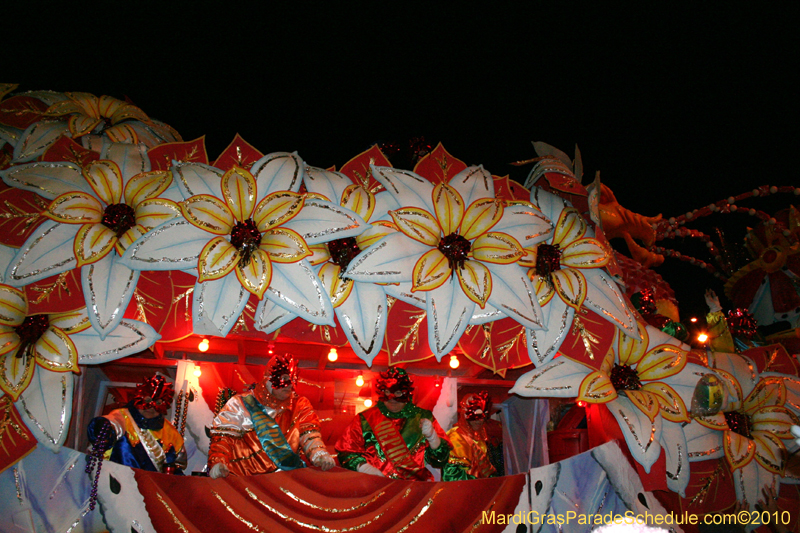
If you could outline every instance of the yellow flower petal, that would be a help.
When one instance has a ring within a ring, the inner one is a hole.
[[[421,256],[415,264],[412,274],[412,292],[417,290],[428,291],[438,287],[448,280],[451,274],[451,269],[446,258],[438,249],[434,248]]]
[[[99,111],[99,98],[90,93],[80,92],[70,92],[64,94],[78,106],[78,110],[74,112],[83,114],[93,118],[102,118]]]
[[[504,208],[502,200],[491,198],[485,198],[474,201],[466,210],[463,217],[459,231],[459,234],[468,240],[473,240],[482,234],[486,233],[499,222],[503,215]]]
[[[448,185],[443,183],[438,183],[434,188],[432,194],[432,199],[434,204],[435,214],[444,236],[450,235],[458,230],[465,211],[464,201],[458,191]]]
[[[690,420],[685,404],[682,399],[672,387],[662,382],[652,382],[644,384],[642,390],[649,392],[655,396],[658,402],[662,418],[677,423],[689,422]]]
[[[339,306],[346,301],[353,289],[354,282],[349,279],[343,279],[340,277],[341,267],[332,263],[325,263],[319,271],[319,277],[327,291],[334,308]]]
[[[396,226],[393,222],[387,221],[374,221],[369,228],[356,237],[357,244],[362,251],[374,244],[387,235],[398,231]]]
[[[19,289],[2,284],[0,284],[0,324],[8,326],[16,326],[21,325],[28,313],[28,302],[24,290]]]
[[[256,201],[256,182],[251,173],[244,169],[237,166],[234,166],[223,175],[221,183],[223,197],[228,207],[236,220],[243,222],[252,217]]]
[[[79,310],[49,315],[50,323],[50,327],[55,327],[70,335],[72,335],[89,329],[91,326],[88,315],[85,308]]]
[[[291,229],[280,227],[271,229],[264,233],[259,248],[269,254],[270,260],[279,263],[295,263],[313,254],[301,235]]]
[[[567,268],[552,272],[550,277],[557,292],[563,301],[568,305],[576,309],[580,308],[584,301],[587,293],[587,283],[585,277],[580,271]]]
[[[107,205],[119,204],[122,198],[123,186],[123,181],[122,174],[118,166],[114,161],[108,160],[99,160],[90,163],[82,169],[83,176],[101,200]]]
[[[783,439],[794,439],[790,431],[792,425],[797,425],[797,418],[791,411],[784,407],[776,406],[768,406],[760,409],[750,415],[753,430],[758,431],[768,431]]]
[[[637,322],[638,330],[641,340],[638,340],[625,334],[624,332],[617,330],[617,352],[620,365],[634,366],[639,362],[646,352],[647,347],[649,343],[649,336],[645,324],[641,322]]]
[[[674,375],[680,372],[686,366],[687,358],[687,352],[677,346],[668,344],[663,344],[655,347],[647,352],[638,363],[636,367],[636,371],[642,381],[648,381],[660,380]]]
[[[70,224],[75,224],[100,223],[104,213],[104,209],[101,203],[94,197],[87,193],[75,191],[62,194],[54,199],[43,213],[43,215],[55,221]]]
[[[254,251],[246,265],[240,260],[236,267],[236,275],[243,287],[249,292],[254,295],[260,300],[271,283],[272,273],[272,265],[269,257],[267,253],[260,249]]]
[[[587,228],[587,224],[576,208],[568,207],[562,211],[556,224],[553,239],[553,244],[558,245],[562,250],[585,235]]]
[[[83,107],[77,102],[71,99],[67,99],[56,103],[52,105],[45,111],[45,115],[50,116],[60,116],[77,113],[82,114],[86,113]],[[99,115],[94,117],[99,119]]]
[[[103,133],[111,142],[121,143],[138,144],[139,138],[135,129],[130,124],[126,124],[118,124],[104,130]]]
[[[759,409],[769,406],[783,406],[786,399],[786,388],[783,379],[779,377],[764,377],[758,382],[748,396],[743,400],[742,410],[747,413],[752,413]]]
[[[0,324],[0,356],[13,351],[15,353],[21,342],[18,335],[13,327]]]
[[[485,304],[492,292],[492,277],[490,271],[484,265],[477,261],[466,260],[464,264],[464,267],[456,271],[459,282],[463,291],[469,299],[479,305],[481,309],[485,308]]]
[[[477,237],[472,244],[471,253],[475,260],[496,264],[510,264],[516,262],[519,258],[523,256],[524,252],[520,244],[516,239],[505,233],[495,232],[489,232]]]
[[[35,368],[35,358],[32,356],[24,355],[21,357],[17,357],[14,352],[10,352],[0,357],[0,389],[10,396],[13,401],[17,401],[21,395],[30,384]]]
[[[56,327],[50,326],[35,344],[36,362],[42,367],[55,372],[78,372],[78,351],[74,344],[67,334],[62,330]]]
[[[610,259],[608,252],[597,240],[589,238],[582,238],[567,245],[562,251],[561,260],[561,264],[573,268],[598,268],[606,266]]]
[[[128,105],[125,101],[106,95],[102,96],[96,100],[97,112],[100,117],[110,118],[121,108]]]
[[[117,240],[114,246],[116,253],[120,256],[124,255],[127,248],[147,232],[147,229],[140,225],[136,225],[123,233]]]
[[[626,390],[625,394],[638,409],[648,416],[652,423],[659,414],[659,403],[655,395],[648,391],[641,389],[643,390]]]
[[[230,234],[235,222],[234,217],[225,202],[211,195],[197,195],[192,197],[180,204],[181,211],[183,215],[192,225],[216,235],[225,235]]]
[[[406,207],[393,211],[388,211],[392,218],[398,229],[410,238],[429,246],[437,246],[441,237],[441,229],[436,219],[424,209],[412,207]]]
[[[701,416],[694,416],[693,419],[703,426],[713,430],[721,431],[729,429],[727,422],[723,413],[720,412],[713,415]]]
[[[222,237],[215,237],[205,245],[198,259],[198,270],[199,274],[198,281],[202,282],[210,280],[220,279],[234,270],[239,261],[239,255],[237,250],[232,244]]]
[[[74,239],[73,245],[73,249],[77,262],[77,267],[82,267],[83,265],[95,263],[103,258],[114,249],[114,246],[118,240],[114,231],[101,224],[85,224],[79,230]]]
[[[778,437],[767,431],[753,431],[752,435],[756,450],[755,457],[758,463],[768,471],[783,476],[784,470],[788,456],[788,452],[784,444]]]
[[[168,171],[151,171],[138,174],[129,179],[124,189],[124,197],[127,204],[135,209],[138,209],[139,204],[145,200],[157,197],[169,187],[172,183],[172,173]]]
[[[535,269],[530,269],[528,275],[532,282],[535,290],[540,307],[547,305],[556,293],[553,285],[548,276],[546,277],[540,276],[535,273]]]
[[[102,123],[102,120],[84,115],[78,114],[70,116],[68,120],[68,126],[74,140],[84,135],[91,133],[96,127]]]
[[[342,206],[351,210],[358,214],[364,221],[369,221],[375,209],[375,198],[373,194],[360,185],[352,184],[345,188],[342,194],[341,203]]]
[[[258,229],[263,233],[270,229],[281,225],[292,219],[300,212],[304,205],[305,199],[304,195],[288,191],[280,191],[268,195],[259,202],[254,211],[253,219]]]
[[[536,263],[537,255],[535,248],[523,248],[523,256],[519,258],[518,263],[521,266],[525,268],[530,268],[532,269],[536,267]]]
[[[730,430],[724,432],[723,439],[723,446],[726,458],[732,470],[738,469],[750,463],[755,458],[756,447],[754,441],[746,438]]]
[[[617,398],[618,394],[611,382],[609,377],[605,372],[593,371],[584,378],[581,383],[578,391],[577,400],[582,400],[591,403],[599,404],[609,402]]]
[[[308,257],[308,262],[315,266],[323,263],[329,260],[331,257],[328,247],[326,243],[319,243],[321,244],[312,245],[308,246],[309,250],[311,251],[312,255]]]
[[[150,198],[139,203],[135,211],[135,219],[137,224],[148,230],[153,228],[166,221],[181,215],[182,213],[181,207],[173,201],[162,198]]]

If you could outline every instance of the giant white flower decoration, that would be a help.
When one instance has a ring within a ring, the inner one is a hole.
[[[667,456],[667,471],[674,475],[667,481],[671,489],[681,493],[685,489],[689,474],[686,462],[686,443],[679,425],[689,421],[687,406],[691,404],[696,384],[703,372],[703,367],[687,361],[689,347],[656,328],[639,323],[639,341],[617,329],[613,344],[597,370],[564,356],[555,359],[521,376],[510,392],[529,397],[575,397],[588,403],[605,404],[618,423],[633,457],[648,472],[659,457],[663,448]]]
[[[526,247],[526,254],[519,263],[531,267],[528,272],[536,291],[538,302],[542,308],[543,319],[546,329],[529,329],[527,333],[529,354],[535,365],[545,364],[554,358],[572,326],[576,311],[585,306],[598,314],[635,339],[638,335],[634,314],[613,279],[603,268],[609,262],[609,251],[596,239],[593,231],[578,211],[561,198],[538,188],[533,188],[531,192],[531,202],[540,208],[544,215],[554,221],[555,227],[552,238],[534,247]]]
[[[0,388],[15,401],[23,419],[40,442],[56,452],[66,439],[72,406],[73,373],[79,373],[78,365],[103,363],[142,351],[158,340],[159,336],[149,325],[132,320],[124,320],[103,339],[91,328],[85,308],[73,312],[48,315],[28,315],[28,302],[23,290],[0,284]]]
[[[235,166],[226,172],[208,165],[193,163],[177,164],[172,168],[176,183],[185,200],[181,204],[182,217],[162,224],[128,248],[121,262],[135,270],[197,270],[198,282],[193,293],[193,328],[195,333],[225,336],[234,325],[251,293],[261,300],[264,296],[279,307],[316,324],[334,325],[331,302],[307,259],[311,254],[310,246],[336,239],[356,236],[364,230],[366,224],[358,215],[336,204],[298,193],[303,178],[303,163],[296,154],[274,153],[263,157],[248,170]],[[259,329],[267,329],[272,318],[261,305],[254,320]]]
[[[14,162],[19,163],[33,160],[55,143],[61,135],[66,135],[74,139],[80,139],[84,147],[100,151],[104,140],[117,143],[143,144],[149,148],[162,143],[180,141],[180,135],[168,125],[151,119],[139,108],[134,105],[110,96],[98,97],[88,93],[60,93],[39,91],[25,94],[49,105],[43,114],[43,119],[32,124],[23,132],[19,134],[14,146]]]
[[[733,474],[737,500],[748,502],[752,507],[762,496],[761,491],[766,485],[774,486],[779,477],[783,476],[789,449],[796,447],[790,429],[800,421],[790,408],[787,380],[797,382],[796,377],[774,373],[760,374],[755,363],[745,355],[715,352],[709,355],[709,364],[725,385],[729,395],[728,402],[721,412],[712,415],[696,416],[685,429],[690,461],[699,461],[724,457]]]
[[[357,237],[344,238],[312,246],[313,257],[309,261],[318,268],[317,272],[330,298],[339,323],[355,353],[369,365],[382,348],[389,310],[385,291],[381,286],[371,283],[354,281],[343,275],[350,262],[361,252],[388,234],[397,231],[393,222],[380,219],[386,215],[385,201],[386,193],[377,195],[368,189],[365,183],[354,183],[345,174],[307,166],[304,181],[307,191],[350,209],[372,225]]]
[[[91,162],[82,167],[72,162],[37,162],[12,167],[0,173],[7,184],[35,192],[52,201],[43,214],[48,218],[23,245],[12,260],[6,272],[6,283],[19,287],[80,266],[84,297],[92,324],[102,338],[117,327],[136,287],[140,275],[119,262],[126,248],[147,231],[180,213],[177,203],[162,196],[172,184],[171,172],[152,170],[144,146],[118,143],[104,145],[100,160]]]
[[[542,328],[540,309],[532,286],[518,260],[524,255],[523,246],[532,245],[547,238],[551,230],[550,223],[533,206],[513,203],[507,207],[506,202],[495,198],[492,176],[481,167],[468,167],[445,183],[435,185],[417,174],[384,167],[372,167],[373,175],[393,197],[399,207],[389,212],[399,231],[386,236],[352,260],[344,276],[360,282],[399,283],[403,290],[425,295],[430,348],[438,359],[453,349],[472,318],[476,307],[483,309],[489,305],[500,312],[494,314],[493,320],[509,316],[529,328]]]

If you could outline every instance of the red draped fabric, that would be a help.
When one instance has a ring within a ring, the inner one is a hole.
[[[283,532],[299,532],[320,531],[335,532],[356,531],[360,533],[398,531],[411,533],[441,531],[444,524],[452,532],[470,531],[483,532],[501,531],[507,526],[498,524],[478,524],[484,511],[510,515],[518,504],[525,480],[524,475],[478,480],[436,483],[392,480],[363,474],[339,468],[324,473],[316,469],[307,468],[267,475],[218,479],[162,475],[134,469],[140,493],[144,496],[146,507],[154,528],[160,532],[242,531]]]

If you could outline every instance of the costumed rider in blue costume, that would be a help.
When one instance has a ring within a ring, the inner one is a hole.
[[[88,426],[88,438],[95,448],[102,446],[105,451],[104,458],[123,465],[150,471],[182,475],[187,463],[183,437],[164,416],[172,403],[174,394],[173,385],[162,376],[157,374],[137,386],[134,398],[123,408],[117,409],[106,415],[94,418]]]

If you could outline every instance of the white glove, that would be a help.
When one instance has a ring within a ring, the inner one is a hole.
[[[335,466],[335,462],[332,456],[324,448],[320,448],[316,453],[312,455],[311,460],[312,464],[317,467],[324,471],[329,470]]]
[[[800,426],[794,425],[793,425],[790,430],[793,436],[796,437],[795,441],[799,446],[800,444]]]
[[[229,471],[227,464],[223,463],[217,463],[213,465],[209,472],[209,477],[215,479],[223,477],[228,477]]]
[[[436,432],[432,422],[428,419],[424,418],[420,420],[420,428],[421,432],[428,442],[431,448],[435,450],[441,445],[440,438]]]
[[[367,463],[363,463],[357,467],[357,471],[366,474],[373,475],[381,477],[385,477],[385,475],[377,468]]]
[[[722,310],[719,299],[713,290],[707,289],[705,293],[705,300],[711,314]]]

